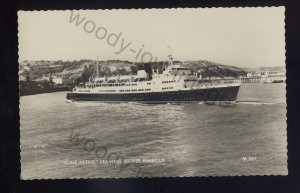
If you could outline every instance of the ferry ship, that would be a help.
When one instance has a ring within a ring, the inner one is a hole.
[[[179,103],[209,101],[235,101],[240,87],[240,83],[216,83],[211,81],[203,80],[200,75],[191,71],[186,67],[184,67],[180,64],[173,64],[173,58],[171,54],[169,54],[169,60],[167,68],[160,74],[154,73],[150,76],[143,70],[138,70],[137,75],[106,77],[99,77],[97,76],[88,82],[84,84],[83,83],[73,88],[72,91],[68,92],[66,98],[73,101],[92,101],[115,102],[120,102],[124,101],[131,102],[154,103]],[[97,73],[98,71],[98,63],[97,65]]]

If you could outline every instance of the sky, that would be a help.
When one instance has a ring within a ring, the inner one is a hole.
[[[127,60],[134,62],[162,61],[167,60],[170,46],[174,60],[186,61],[191,60],[208,60],[217,63],[245,68],[250,68],[280,66],[285,66],[285,48],[284,7],[267,7],[263,8],[200,8],[178,9],[165,9],[97,10],[35,11],[18,11],[19,35],[19,61],[28,60],[72,60],[89,59],[110,60],[114,59]]]

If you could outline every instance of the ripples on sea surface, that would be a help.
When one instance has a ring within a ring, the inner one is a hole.
[[[112,103],[84,102],[66,103],[65,92],[43,94],[20,97],[21,149],[21,175],[23,179],[38,178],[94,178],[117,177],[135,177],[140,167],[154,176],[210,176],[243,175],[287,175],[286,107],[285,100],[285,84],[242,84],[239,93],[237,103],[229,106],[209,105],[204,103],[182,104],[163,104],[151,105],[136,103]],[[164,158],[166,163],[146,164],[131,164],[132,170],[126,169],[119,172],[119,168],[107,164],[81,165],[63,164],[60,160],[93,160],[98,159],[93,152],[86,152],[83,147],[70,141],[71,128],[76,133],[88,139],[94,140],[97,147],[105,145],[108,153],[118,153],[128,159],[133,158]],[[243,161],[242,157],[256,157],[256,161]]]

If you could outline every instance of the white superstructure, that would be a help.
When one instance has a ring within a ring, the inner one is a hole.
[[[183,67],[178,64],[173,64],[173,59],[170,53],[168,67],[164,70],[162,74],[158,74],[154,73],[151,80],[147,73],[143,70],[139,70],[136,75],[123,76],[103,77],[96,77],[91,81],[87,83],[74,88],[72,92],[81,93],[107,93],[105,94],[122,93],[126,94],[129,93],[136,93],[159,92],[177,91],[184,90],[189,90],[198,89],[226,87],[231,86],[238,86],[241,84],[239,83],[213,84],[214,83],[204,83],[199,80],[199,76],[193,74],[187,67]]]

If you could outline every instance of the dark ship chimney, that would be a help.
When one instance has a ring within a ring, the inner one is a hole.
[[[152,80],[153,71],[152,70],[151,64],[147,63],[145,64],[144,65],[144,69],[147,74],[148,79],[151,80]]]

